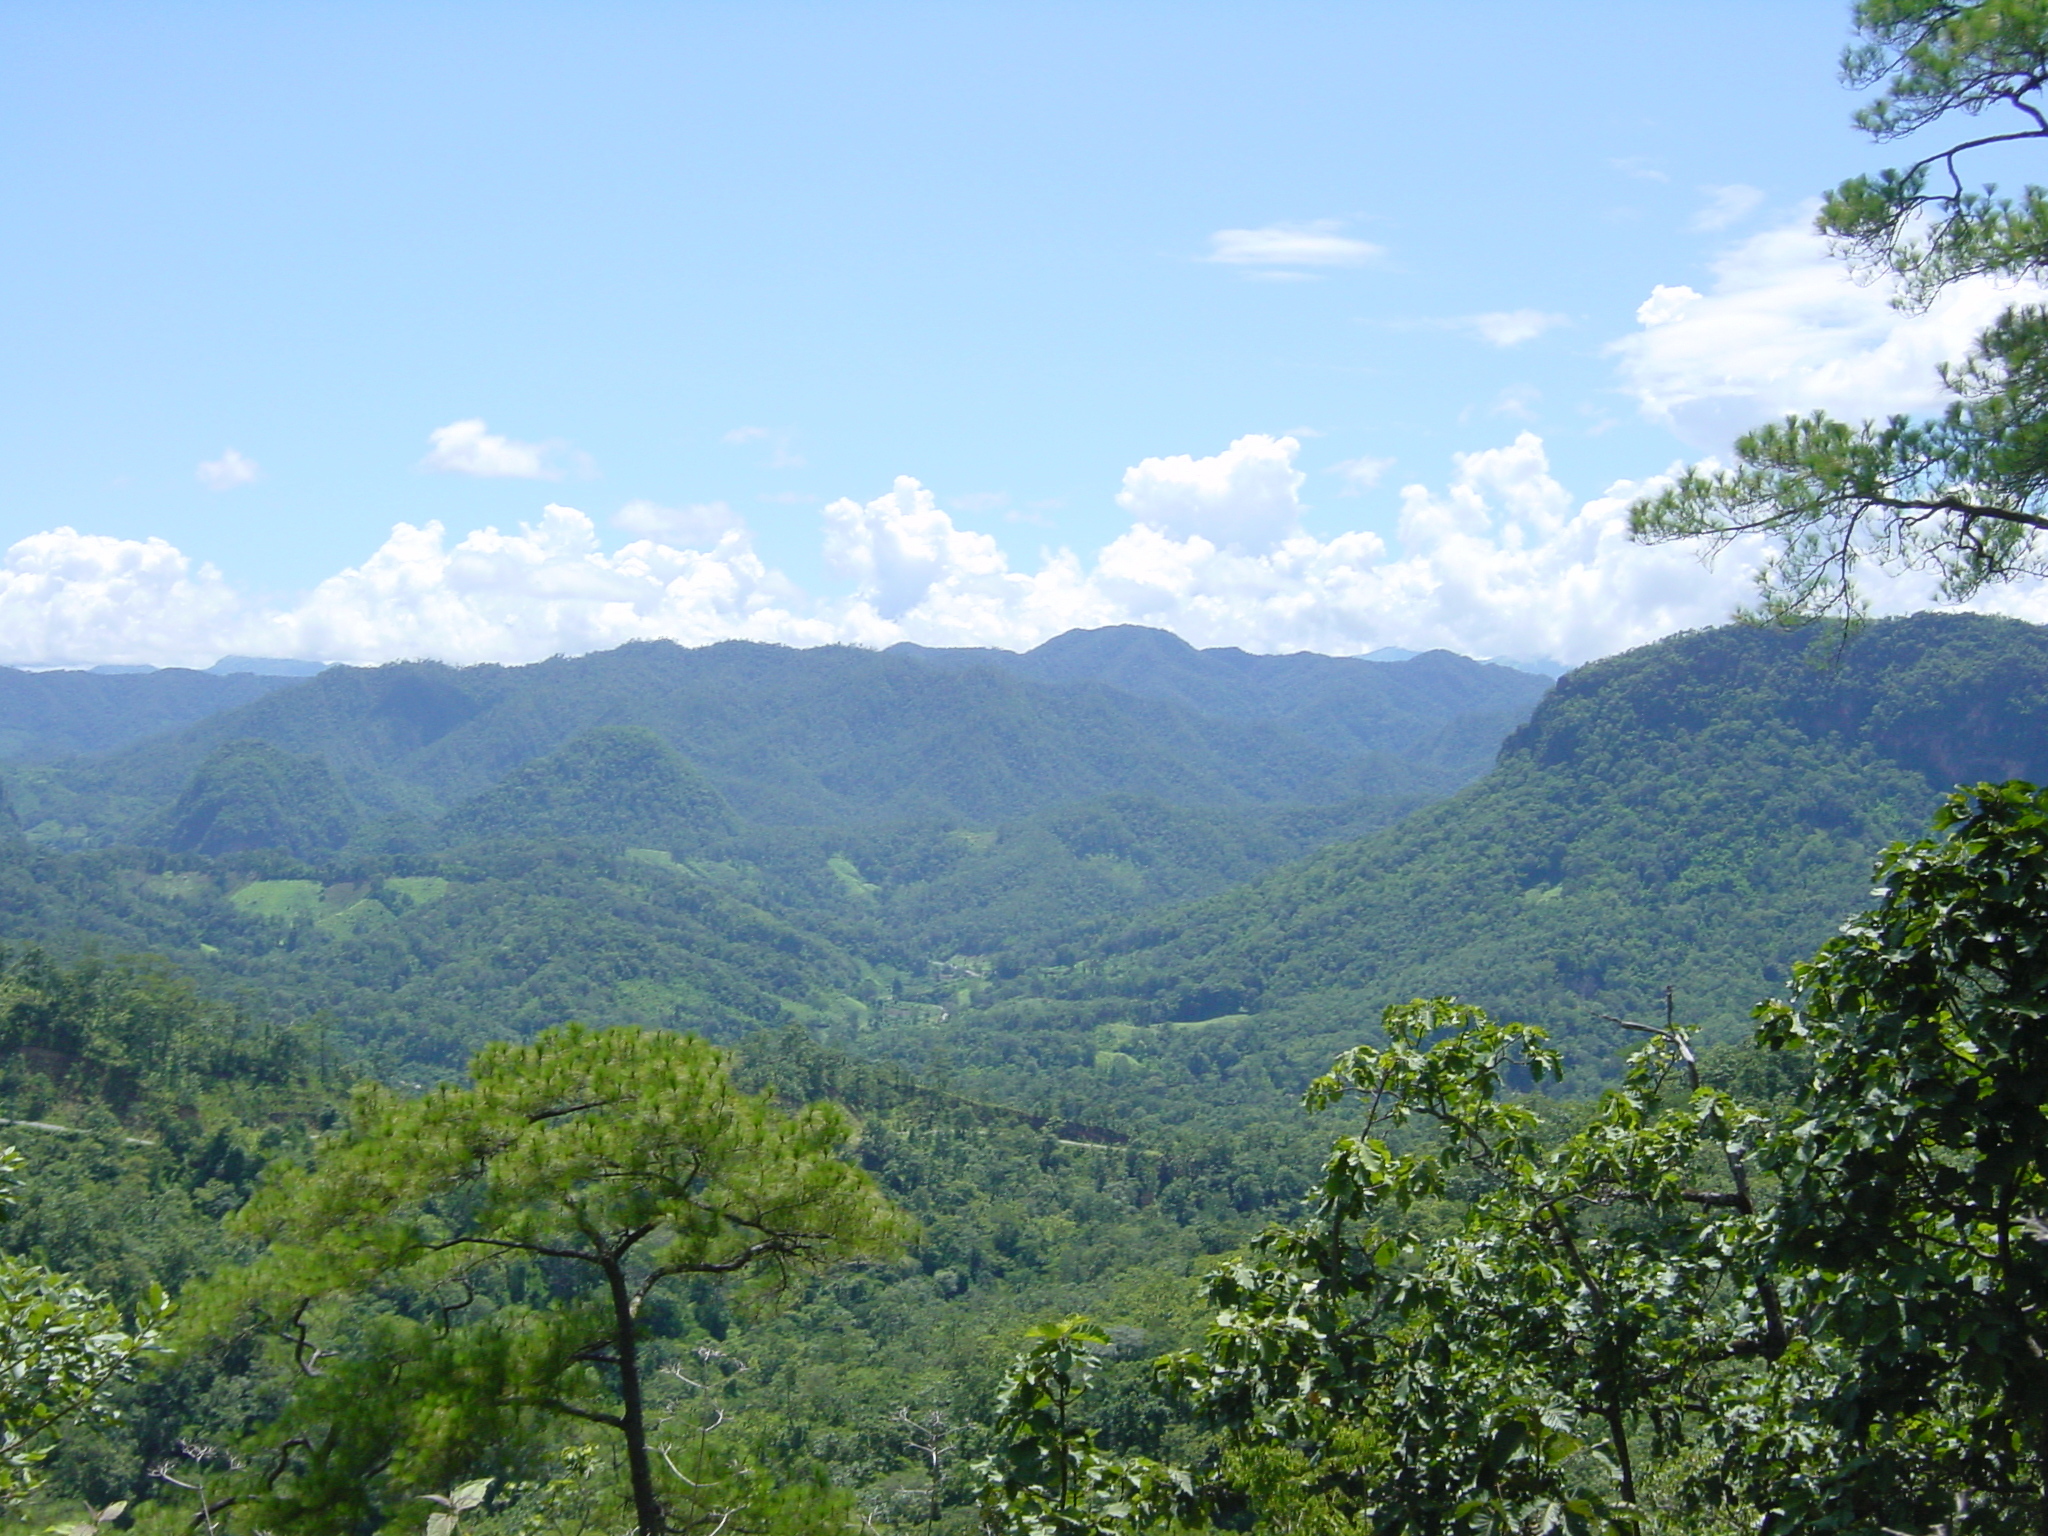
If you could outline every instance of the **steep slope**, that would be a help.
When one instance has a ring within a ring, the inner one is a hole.
[[[268,849],[305,857],[334,851],[346,843],[358,816],[319,757],[295,757],[260,741],[225,742],[203,760],[173,806],[160,841],[172,852],[211,854],[237,853]]]
[[[444,834],[456,840],[487,838],[585,838],[677,852],[701,849],[709,840],[734,833],[737,824],[730,810],[691,765],[652,732],[632,727],[605,727],[583,733],[555,752],[519,767],[486,792],[457,806],[441,823]]]
[[[352,797],[370,811],[429,818],[484,791],[512,770],[596,727],[642,727],[678,750],[742,818],[758,823],[819,826],[937,818],[982,824],[1113,793],[1136,793],[1177,805],[1219,807],[1333,803],[1360,794],[1450,789],[1466,774],[1418,750],[1406,756],[1349,740],[1333,745],[1273,718],[1210,714],[1173,699],[1139,697],[1090,680],[1037,681],[991,666],[960,667],[842,647],[799,650],[736,641],[694,649],[647,641],[596,654],[515,668],[408,663],[369,669],[342,668],[164,739],[41,777],[14,777],[24,821],[92,825],[101,837],[133,832],[140,807],[169,800],[209,750],[227,740],[258,739],[289,753],[323,756]],[[1509,727],[1494,692],[1480,688],[1473,711],[1442,705],[1408,732],[1411,739],[1452,729],[1487,746]],[[1401,667],[1359,663],[1359,674],[1398,673]]]
[[[1251,1095],[1294,1081],[1367,1029],[1385,1004],[1419,994],[1450,992],[1555,1029],[1583,1059],[1610,1059],[1621,1037],[1599,1014],[1641,1015],[1673,984],[1682,1017],[1727,1036],[1867,894],[1870,862],[1884,842],[1921,831],[1938,795],[1957,780],[2048,775],[2048,629],[1981,617],[1927,615],[1875,625],[1843,649],[1833,631],[1776,632],[1738,627],[1678,637],[1571,673],[1507,745],[1493,775],[1389,829],[1206,901],[1139,919],[1063,969],[1029,973],[991,991],[985,1009],[949,1021],[950,1047],[993,1074],[983,1091],[1002,1092],[1022,1059],[1075,1093],[1153,1094],[1162,1105],[1206,1077]],[[933,1042],[907,1030],[881,1047],[914,1059]]]

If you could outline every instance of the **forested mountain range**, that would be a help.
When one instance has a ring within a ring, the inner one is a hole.
[[[1783,1087],[1739,1040],[1746,1011],[1865,897],[1877,848],[1919,830],[1954,781],[2048,772],[2048,628],[1968,616],[1925,616],[1840,631],[1731,628],[1676,637],[1568,674],[1513,731],[1477,722],[1530,681],[1448,657],[1354,667],[1406,689],[1440,671],[1445,690],[1364,698],[1325,658],[1231,658],[1110,631],[1091,665],[1102,674],[1153,657],[1136,679],[1012,677],[1018,663],[837,653],[814,690],[765,688],[789,658],[747,648],[708,661],[742,679],[719,730],[673,739],[687,713],[635,689],[680,663],[656,647],[531,669],[337,668],[137,748],[9,770],[29,815],[69,794],[77,836],[0,836],[3,937],[85,960],[73,970],[17,948],[0,960],[0,1110],[40,1149],[6,1248],[40,1254],[126,1299],[238,1253],[218,1228],[270,1153],[300,1154],[357,1074],[412,1088],[458,1076],[477,1045],[574,1019],[700,1031],[740,1049],[742,1079],[797,1101],[829,1095],[863,1116],[860,1158],[926,1226],[910,1260],[824,1282],[776,1322],[740,1317],[711,1289],[654,1324],[737,1361],[723,1401],[791,1458],[884,1502],[905,1479],[898,1410],[919,1402],[980,1425],[1019,1322],[1087,1309],[1116,1320],[1133,1356],[1107,1365],[1100,1421],[1125,1445],[1190,1455],[1197,1444],[1147,1384],[1143,1357],[1197,1336],[1187,1274],[1295,1208],[1331,1134],[1298,1110],[1302,1085],[1340,1050],[1371,1038],[1386,1002],[1447,990],[1552,1027],[1593,1080],[1619,1055],[1608,1013],[1641,1016],[1674,984],[1682,1019],[1707,1026],[1709,1071]],[[131,1492],[180,1441],[262,1421],[279,1383],[236,1356],[183,1365],[131,1397],[129,1426],[67,1443],[61,1485],[100,1502]],[[866,779],[914,756],[920,711],[944,705],[1022,733],[1044,720],[1053,745],[1011,757],[1018,802],[969,815],[937,772],[899,803]],[[847,821],[772,820],[777,795],[748,797],[728,756],[749,731],[785,755],[762,773],[784,786],[837,782]],[[1201,729],[1282,748],[1227,772],[1219,748],[1164,793],[1098,792],[1119,763],[1158,764]],[[847,723],[744,725],[749,706],[810,707],[836,679],[884,711],[893,738],[862,747]],[[1462,787],[1432,742],[1486,728],[1503,735],[1492,770]],[[1288,776],[1306,755],[1384,770],[1378,792],[1328,798],[1342,777]],[[439,744],[473,726],[511,765],[464,776]],[[1314,702],[1382,720],[1344,750]],[[950,1528],[962,1529],[971,1484],[963,1458],[946,1475]],[[431,735],[442,684],[480,706]],[[1179,731],[1150,754],[1137,728],[1159,717]],[[1277,678],[1265,716],[1243,677]],[[131,968],[92,951],[164,955]]]
[[[1860,897],[1874,850],[1920,826],[1937,793],[1959,779],[2043,771],[2048,632],[2012,621],[1926,615],[1840,633],[1735,628],[1679,637],[1571,673],[1510,738],[1491,773],[1457,793],[1433,744],[1494,719],[1541,680],[1437,654],[1394,664],[1199,651],[1148,630],[1075,634],[1016,659],[649,645],[529,668],[339,668],[143,746],[12,772],[30,826],[61,796],[101,849],[18,843],[0,873],[15,937],[161,951],[288,1014],[325,1011],[384,1071],[447,1073],[483,1040],[569,1018],[701,1028],[726,1038],[793,1019],[850,1048],[921,1070],[941,1060],[979,1095],[1110,1121],[1230,1110],[1242,1123],[1268,1112],[1391,1000],[1449,990],[1554,1026],[1587,1058],[1612,1058],[1614,1032],[1594,1015],[1636,1011],[1674,984],[1689,1016],[1729,1032]]]
[[[109,751],[141,739],[176,730],[300,681],[297,677],[241,672],[222,673],[169,668],[125,675],[66,670],[30,673],[0,666],[0,759],[44,760]]]
[[[1208,711],[1079,676],[1034,681],[996,668],[837,648],[643,645],[525,668],[343,667],[149,742],[93,757],[16,767],[10,784],[29,839],[6,871],[14,933],[66,943],[87,932],[125,947],[164,950],[293,1010],[332,1009],[379,1062],[450,1071],[482,1040],[565,1016],[743,1032],[794,1017],[858,1020],[908,985],[916,992],[932,958],[1046,946],[1081,925],[1218,890],[1338,838],[1386,824],[1465,779],[1547,685],[1530,675],[1444,655],[1391,664],[1196,651],[1171,637],[1124,630],[1066,636],[1057,656],[1163,695],[1210,678]],[[1357,724],[1324,743],[1278,720],[1307,700]]]
[[[1886,842],[1919,832],[1939,794],[1959,782],[2048,775],[2048,630],[2011,620],[1925,615],[1873,624],[1844,643],[1838,630],[1735,627],[1676,637],[1572,672],[1510,739],[1487,778],[1369,838],[1335,843],[1312,857],[1195,904],[1134,916],[1061,955],[1064,965],[1012,965],[978,1009],[949,1018],[943,1030],[899,1026],[886,1047],[907,1062],[940,1047],[988,1093],[1057,1082],[1075,1103],[1133,1103],[1167,1120],[1193,1105],[1287,1090],[1352,1040],[1390,1002],[1448,993],[1552,1028],[1588,1066],[1614,1059],[1624,1037],[1601,1014],[1639,1015],[1673,985],[1684,1017],[1722,1040],[1740,1036],[1753,1003],[1784,988],[1789,973],[1867,893],[1871,858]]]
[[[681,752],[749,823],[836,826],[923,818],[985,823],[1111,793],[1140,793],[1172,804],[1220,808],[1332,803],[1360,794],[1447,790],[1482,770],[1493,747],[1546,689],[1545,679],[1444,654],[1395,664],[1339,663],[1323,657],[1244,658],[1240,653],[1180,651],[1151,668],[1128,660],[1129,633],[1112,629],[1062,637],[1069,675],[1037,679],[1012,668],[834,646],[801,651],[740,641],[686,650],[669,642],[635,642],[612,651],[518,667],[412,664],[336,669],[166,736],[82,762],[13,775],[13,787],[28,825],[83,829],[72,841],[133,840],[220,745],[250,739],[301,757],[318,757],[365,817],[430,820],[489,788],[508,772],[592,729],[637,725]],[[1074,673],[1074,663],[1099,651],[1116,684]],[[1205,703],[1186,702],[1187,680],[1212,680]],[[1242,678],[1243,661],[1278,663]],[[1333,688],[1324,674],[1337,665],[1347,684]],[[1334,731],[1321,716],[1354,722]]]

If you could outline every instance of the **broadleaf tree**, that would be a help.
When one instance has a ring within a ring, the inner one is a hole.
[[[1440,998],[1388,1010],[1384,1044],[1348,1051],[1310,1091],[1311,1106],[1360,1103],[1365,1123],[1334,1145],[1308,1222],[1270,1230],[1207,1282],[1218,1311],[1204,1346],[1168,1361],[1166,1374],[1228,1438],[1221,1471],[1274,1534],[1652,1532],[2048,1536],[2048,789],[2008,782],[1951,796],[1931,838],[1887,850],[1877,901],[1795,972],[1794,997],[1759,1008],[1758,1043],[1796,1066],[1797,1094],[1768,1116],[1699,1081],[1684,1030],[1651,1026],[1622,1083],[1576,1116],[1525,1091],[1555,1077],[1559,1060],[1542,1033]]]
[[[1775,1234],[1779,1267],[1798,1287],[1798,1305],[1829,1365],[1820,1392],[1780,1383],[1773,1431],[1758,1451],[1772,1501],[1798,1529],[2048,1532],[2048,792],[2012,782],[1952,796],[1937,818],[1937,838],[1893,848],[1880,868],[1881,898],[1797,971],[1798,999],[1761,1010],[1765,1043],[1810,1054],[1813,1082],[1773,1155],[1783,1187]]]
[[[1647,543],[1700,538],[1716,549],[1746,534],[1765,534],[1775,546],[1759,576],[1762,614],[1783,620],[1859,611],[1858,569],[1931,570],[1948,598],[1962,600],[1990,583],[2048,573],[2048,311],[2032,299],[2010,305],[1942,375],[1950,400],[1939,416],[1847,422],[1819,412],[1758,427],[1738,440],[1732,469],[1696,466],[1631,510],[1633,535]],[[1923,307],[1956,281],[1977,277],[2037,281],[2048,275],[2048,191],[2030,184],[2013,196],[1966,182],[1986,155],[2010,158],[2048,140],[2048,0],[1861,0],[1854,11],[1859,40],[1844,54],[1844,78],[1853,85],[1882,87],[1856,121],[1878,141],[1891,142],[1960,121],[1955,137],[1904,166],[1846,180],[1825,199],[1817,223],[1849,261],[1896,281],[1898,304]]]
[[[1118,1456],[1102,1451],[1078,1407],[1110,1342],[1086,1317],[1072,1316],[1027,1330],[1027,1341],[1001,1382],[994,1428],[1000,1444],[981,1465],[983,1526],[993,1536],[1121,1536],[1183,1530],[1181,1515],[1197,1516],[1194,1484],[1186,1472],[1140,1456]]]
[[[0,1254],[0,1507],[32,1492],[42,1481],[43,1463],[66,1427],[116,1417],[112,1388],[133,1378],[160,1347],[160,1334],[170,1309],[160,1290],[153,1288],[132,1327],[112,1301],[43,1266],[13,1255]],[[0,1146],[0,1218],[4,1213],[23,1164],[18,1151]]]
[[[411,1099],[373,1085],[358,1090],[348,1131],[319,1148],[310,1167],[277,1167],[234,1223],[265,1246],[252,1265],[222,1277],[195,1306],[195,1331],[215,1338],[265,1334],[299,1380],[284,1416],[258,1433],[236,1498],[268,1529],[325,1530],[377,1515],[512,1462],[546,1422],[586,1426],[610,1436],[625,1465],[633,1523],[643,1535],[726,1526],[761,1481],[665,1456],[650,1395],[648,1316],[666,1288],[689,1281],[740,1281],[774,1290],[833,1262],[891,1256],[909,1236],[909,1224],[862,1171],[841,1157],[854,1127],[843,1111],[820,1103],[791,1114],[733,1087],[726,1055],[696,1037],[630,1029],[587,1030],[574,1025],[480,1051],[467,1086],[447,1085]]]
[[[1382,1017],[1386,1044],[1350,1050],[1308,1092],[1311,1109],[1358,1103],[1363,1123],[1335,1143],[1307,1223],[1268,1229],[1249,1256],[1221,1267],[1208,1282],[1218,1312],[1204,1347],[1168,1362],[1168,1377],[1233,1442],[1226,1469],[1273,1531],[1428,1533],[1638,1532],[1667,1521],[1742,1518],[1711,1479],[1692,1478],[1723,1390],[1762,1369],[1786,1346],[1782,1306],[1764,1260],[1762,1216],[1750,1191],[1749,1150],[1764,1130],[1759,1117],[1696,1079],[1684,1031],[1660,1026],[1615,1087],[1572,1129],[1549,1123],[1516,1087],[1558,1078],[1562,1063],[1544,1031],[1437,998],[1394,1007]]]

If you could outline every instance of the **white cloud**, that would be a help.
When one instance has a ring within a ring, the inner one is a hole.
[[[1220,547],[1266,549],[1298,530],[1300,520],[1299,489],[1305,478],[1291,462],[1300,445],[1294,438],[1253,434],[1237,439],[1224,453],[1199,460],[1188,455],[1146,459],[1127,471],[1116,503],[1137,521],[1172,537],[1201,537]]]
[[[196,477],[206,488],[215,491],[227,491],[251,483],[260,478],[260,466],[230,446],[215,460],[203,461],[197,466]]]
[[[477,418],[458,421],[433,430],[429,435],[431,450],[418,467],[431,472],[453,473],[488,478],[559,479],[561,474],[548,462],[553,445],[523,442],[488,432],[485,420]]]
[[[1380,246],[1338,234],[1340,222],[1326,220],[1300,224],[1278,224],[1255,228],[1221,229],[1210,236],[1211,251],[1206,261],[1253,269],[1356,267],[1382,254]],[[1278,272],[1270,271],[1251,275],[1278,276]],[[1309,274],[1293,273],[1298,278]]]
[[[741,426],[729,430],[722,434],[721,440],[728,445],[738,445],[753,441],[766,439],[770,436],[769,429],[758,426]]]
[[[908,476],[898,476],[890,493],[864,505],[843,497],[824,508],[826,560],[833,570],[857,583],[856,601],[870,608],[883,619],[893,621],[930,600],[934,588],[944,582],[957,587],[1006,576],[1008,563],[995,539],[987,535],[958,529],[927,488]]]
[[[1359,495],[1377,485],[1385,473],[1396,461],[1392,458],[1363,456],[1337,462],[1330,466],[1328,472],[1339,475],[1347,483],[1340,495],[1349,496]]]
[[[55,528],[0,553],[0,660],[32,665],[144,662],[203,665],[228,652],[366,662],[412,657],[516,663],[662,636],[694,645],[735,637],[799,645],[837,643],[1031,646],[1070,628],[1132,622],[1169,628],[1199,645],[1359,654],[1387,646],[1575,663],[1684,628],[1717,623],[1747,597],[1760,546],[1739,544],[1708,570],[1689,547],[1639,547],[1627,539],[1627,505],[1656,482],[1621,482],[1583,503],[1552,477],[1541,440],[1526,430],[1501,447],[1456,456],[1447,486],[1404,485],[1397,527],[1387,535],[1359,528],[1322,539],[1303,531],[1293,439],[1246,435],[1217,455],[1149,458],[1126,472],[1121,502],[1132,523],[1090,557],[1053,547],[1016,569],[994,537],[959,524],[926,487],[906,476],[873,501],[836,500],[821,514],[827,564],[852,589],[839,597],[804,592],[760,559],[739,519],[719,504],[676,510],[634,502],[619,518],[647,535],[607,552],[589,516],[552,504],[532,523],[453,535],[439,523],[397,524],[379,549],[290,604],[266,606],[233,591],[218,573],[160,540],[122,540]],[[1985,605],[2048,620],[2048,587],[2007,589]],[[1927,606],[1927,582],[1880,583],[1874,595],[1881,612]]]
[[[1718,622],[1746,595],[1756,551],[1738,548],[1710,572],[1686,549],[1638,547],[1627,538],[1627,506],[1641,488],[1628,482],[1581,506],[1551,477],[1540,439],[1525,431],[1506,447],[1458,457],[1448,490],[1404,487],[1397,540],[1359,529],[1321,540],[1299,530],[1292,442],[1251,436],[1212,458],[1153,458],[1126,473],[1126,505],[1134,524],[1086,563],[1068,549],[1044,552],[1035,571],[1013,570],[993,542],[958,527],[915,480],[900,479],[890,495],[863,506],[844,501],[829,514],[838,566],[861,585],[849,604],[822,607],[846,636],[877,646],[908,638],[924,643],[1028,646],[1070,627],[1130,622],[1170,628],[1197,644],[1358,654],[1387,645],[1575,662],[1682,628]]]
[[[2042,300],[2042,287],[1977,279],[1951,285],[1923,314],[1894,309],[1886,285],[1860,283],[1805,222],[1759,233],[1733,246],[1714,266],[1714,281],[1706,294],[1683,286],[1659,286],[1636,312],[1642,330],[1611,345],[1624,386],[1648,418],[1663,423],[1695,448],[1721,452],[1743,430],[1790,413],[1822,409],[1853,420],[1928,409],[1943,402],[1937,365],[1961,357],[1976,334],[2010,304]]]
[[[85,534],[65,525],[21,539],[0,555],[0,661],[31,665],[72,666],[109,663],[206,666],[236,647],[225,643],[243,622],[244,605],[212,565],[197,564],[163,539],[135,540]]]
[[[550,504],[539,521],[507,534],[487,526],[451,544],[441,524],[399,525],[371,558],[326,580],[293,609],[260,618],[265,654],[369,661],[427,655],[455,661],[527,661],[558,652],[576,654],[637,638],[668,637],[693,645],[734,637],[814,645],[837,637],[829,626],[798,611],[807,605],[789,581],[764,566],[740,530],[728,531],[710,551],[681,549],[643,538],[608,554],[600,546],[592,520],[575,508]]]
[[[1570,324],[1570,316],[1531,309],[1519,309],[1511,311],[1487,312],[1463,317],[1455,323],[1474,331],[1483,339],[1496,347],[1509,348],[1537,338],[1553,329]]]
[[[1703,296],[1691,287],[1683,285],[1654,285],[1650,297],[1637,307],[1636,318],[1639,324],[1650,327],[1662,325],[1679,318]]]
[[[744,520],[723,501],[693,504],[680,508],[671,508],[647,500],[637,499],[628,502],[610,520],[612,525],[627,532],[686,548],[701,549],[713,546],[730,533],[744,532]]]
[[[1724,230],[1744,219],[1762,203],[1765,195],[1760,189],[1743,184],[1705,186],[1699,189],[1707,200],[1688,223],[1692,230],[1710,232]]]

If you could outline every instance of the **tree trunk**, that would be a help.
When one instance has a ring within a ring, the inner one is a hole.
[[[655,1489],[646,1434],[642,1389],[637,1362],[637,1325],[623,1268],[616,1261],[606,1260],[603,1265],[611,1294],[615,1320],[614,1347],[618,1370],[621,1405],[621,1431],[625,1441],[639,1536],[666,1536],[666,1515]]]

